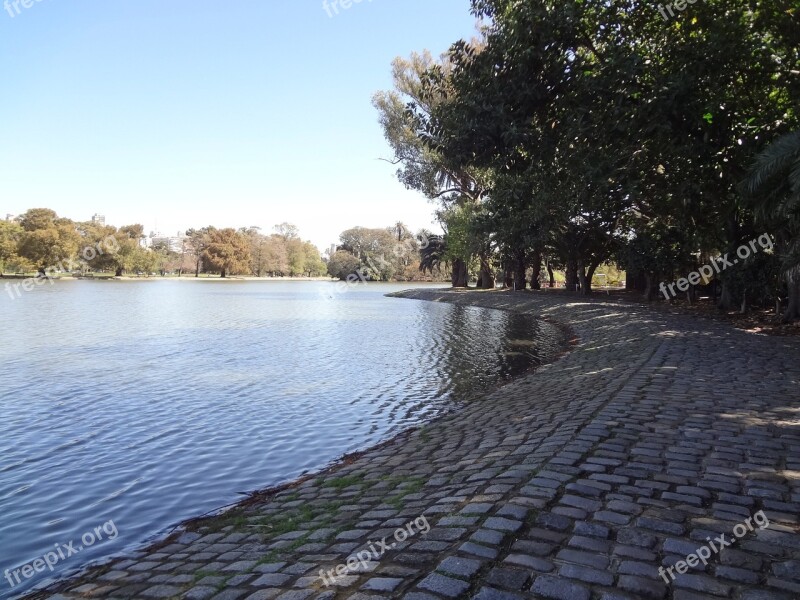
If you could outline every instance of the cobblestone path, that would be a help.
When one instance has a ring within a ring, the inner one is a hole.
[[[800,599],[800,343],[795,339],[772,338],[740,332],[721,323],[623,305],[545,294],[428,292],[404,292],[403,297],[471,304],[539,314],[570,327],[578,339],[570,353],[465,408],[291,488],[194,527],[149,550],[98,569],[38,596],[57,598],[180,598],[213,600],[435,598],[606,600],[672,598],[676,600],[720,599]],[[705,556],[692,567],[685,564],[689,553]],[[364,548],[361,559],[335,569]]]

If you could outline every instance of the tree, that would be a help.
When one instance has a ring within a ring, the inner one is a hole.
[[[499,251],[507,272],[513,271],[518,290],[525,286],[525,268],[533,265],[535,285],[543,256],[566,267],[568,284],[589,294],[594,271],[612,256],[623,256],[652,282],[663,273],[688,267],[692,256],[733,250],[755,233],[752,212],[736,190],[754,152],[777,133],[800,124],[797,107],[800,102],[800,29],[796,25],[796,1],[752,2],[748,0],[711,0],[691,6],[691,15],[665,24],[658,10],[648,10],[637,0],[472,0],[473,13],[486,21],[479,40],[456,42],[441,62],[421,57],[395,66],[397,93],[377,97],[387,139],[405,168],[400,174],[419,190],[435,190],[436,173],[472,174],[481,186],[477,197],[463,190],[446,194],[440,215],[450,218],[448,252],[475,250],[483,262]],[[722,274],[720,305],[726,309],[746,294],[741,273],[732,270]],[[462,208],[471,202],[470,213],[449,210],[454,203]],[[466,237],[479,241],[473,250]]]
[[[354,227],[343,232],[340,236],[341,245],[340,249],[348,251],[359,259],[363,271],[370,280],[388,281],[394,277],[397,267],[394,261],[396,243],[395,234],[389,229],[373,229],[361,227]]]
[[[308,277],[312,277],[324,275],[327,271],[327,265],[322,259],[321,255],[318,248],[310,242],[304,242],[305,266],[305,273]]]
[[[14,221],[0,221],[0,275],[7,265],[13,264],[19,261],[18,250],[19,243],[24,231],[19,223]]]
[[[289,274],[292,277],[304,274],[306,270],[306,255],[304,243],[297,237],[291,237],[285,238],[285,245],[288,258]]]
[[[265,253],[265,264],[266,272],[273,276],[283,276],[289,272],[289,257],[285,240],[281,235],[273,234],[266,240]]]
[[[447,264],[447,251],[443,237],[438,235],[428,234],[426,238],[427,243],[423,244],[419,251],[420,255],[420,263],[419,267],[420,271],[433,273],[441,270],[443,266]]]
[[[123,235],[118,233],[116,227],[104,225],[93,222],[83,222],[76,225],[81,238],[82,254],[79,258],[91,269],[98,271],[116,270],[115,256],[119,249],[119,241]]]
[[[241,228],[239,231],[248,241],[250,252],[250,270],[253,275],[257,277],[263,277],[266,272],[267,262],[267,252],[268,238],[259,232],[262,230],[258,227],[252,227],[248,228]]]
[[[23,230],[19,243],[18,252],[20,256],[29,260],[36,265],[40,275],[45,277],[47,270],[62,262],[75,256],[78,251],[80,243],[80,236],[74,223],[68,219],[59,218],[55,212],[49,209],[31,209],[20,217],[20,224]]]
[[[298,228],[294,225],[289,223],[284,222],[284,223],[274,226],[275,233],[287,241],[291,239],[295,239],[299,238],[299,232]]]
[[[744,184],[744,190],[754,207],[758,221],[775,233],[779,245],[788,291],[788,306],[783,318],[786,322],[800,318],[800,131],[795,131],[779,138],[758,155],[753,168]]]
[[[195,277],[199,278],[203,263],[203,257],[207,249],[210,242],[210,227],[198,229],[190,229],[186,231],[187,241],[187,248],[193,259],[195,273]]]
[[[345,250],[337,250],[328,260],[327,270],[330,275],[343,281],[350,275],[358,273],[361,266],[361,261],[351,253]]]
[[[407,188],[420,191],[428,198],[440,203],[439,215],[444,215],[454,206],[481,202],[486,190],[485,174],[472,166],[454,161],[420,134],[421,123],[428,123],[433,112],[445,102],[451,89],[446,86],[452,66],[446,58],[436,61],[427,50],[420,54],[414,52],[409,59],[397,58],[392,63],[393,91],[375,93],[373,103],[379,113],[379,118],[386,139],[395,155],[390,162],[400,165],[396,176]],[[453,256],[453,287],[467,287],[469,257]],[[487,269],[488,256],[481,254],[481,279],[488,281],[490,274]],[[435,72],[439,77],[439,86],[426,85],[426,80]],[[469,245],[483,251],[488,244],[474,243]]]
[[[112,254],[108,254],[98,260],[97,265],[113,269],[116,277],[122,277],[125,273],[136,272],[150,272],[155,270],[150,262],[149,250],[142,247],[142,240],[144,239],[143,226],[139,224],[121,226],[115,235],[117,250]]]
[[[202,260],[207,270],[219,272],[222,278],[226,278],[228,274],[240,274],[248,272],[250,257],[250,251],[247,240],[242,234],[231,228],[221,229],[221,230],[209,226],[208,231],[208,244],[202,254]]]

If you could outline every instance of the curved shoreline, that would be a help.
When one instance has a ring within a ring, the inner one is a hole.
[[[31,600],[48,597],[85,578],[99,577],[113,569],[116,564],[140,553],[153,553],[173,543],[184,535],[207,527],[229,517],[231,512],[266,503],[279,494],[290,492],[308,481],[331,475],[363,458],[368,458],[371,453],[405,443],[410,436],[446,417],[458,414],[459,408],[453,408],[421,425],[407,428],[376,444],[347,453],[330,461],[316,470],[302,474],[292,479],[265,488],[247,492],[243,499],[214,509],[206,513],[183,520],[135,545],[131,549],[73,570],[60,577],[48,582],[43,582],[22,597]],[[549,318],[532,315],[537,319],[557,329],[561,336],[553,351],[521,373],[510,379],[500,381],[481,395],[483,397],[495,392],[521,378],[528,376],[546,364],[556,361],[569,352],[576,342],[574,332],[568,327]],[[440,288],[433,289],[422,287],[384,294],[390,298],[401,298],[428,301],[440,301],[425,297],[414,297],[418,291],[423,296],[440,293]],[[508,308],[482,307],[487,309],[508,312],[521,312]],[[135,281],[141,278],[114,278],[114,279]],[[220,281],[236,281],[236,278],[227,278]]]
[[[681,589],[752,600],[766,588],[778,598],[800,591],[789,564],[800,557],[800,433],[792,418],[800,407],[800,343],[748,334],[717,323],[599,300],[531,293],[412,290],[394,296],[535,313],[571,328],[579,339],[568,354],[486,395],[481,402],[470,405],[294,485],[198,525],[197,531],[175,534],[158,547],[56,586],[65,593],[54,597],[172,598],[265,600],[293,592],[285,598],[333,598],[366,593],[389,597],[523,597],[519,594],[584,600],[610,592],[623,597],[661,598]],[[708,532],[725,533],[755,510],[764,510],[772,525],[750,534],[718,561],[673,582],[662,582],[657,569],[700,545]],[[422,514],[432,523],[428,535],[398,544],[362,569],[349,570],[329,589],[316,572],[334,568],[367,544]]]

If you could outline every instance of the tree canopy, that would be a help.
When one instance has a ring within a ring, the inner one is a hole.
[[[534,288],[542,265],[563,264],[569,286],[590,293],[593,272],[603,263],[612,262],[627,269],[630,283],[641,282],[646,297],[653,298],[656,283],[696,269],[705,257],[728,253],[766,231],[777,240],[776,253],[761,258],[776,263],[797,240],[798,232],[780,233],[776,219],[762,219],[763,202],[776,202],[775,196],[754,185],[749,196],[742,192],[742,182],[768,144],[800,129],[800,9],[795,0],[705,0],[666,21],[656,7],[631,0],[610,3],[604,0],[472,0],[472,12],[482,23],[478,39],[458,41],[438,60],[423,52],[392,64],[394,88],[373,98],[402,183],[436,202],[445,233],[442,253],[469,266],[474,258],[481,280],[485,271],[500,269],[518,290],[526,288],[526,272],[532,268]],[[753,286],[765,269],[760,261],[747,261],[717,275],[719,305],[726,308],[755,300],[766,302],[800,293],[783,282],[778,268],[774,280]],[[785,182],[778,193],[786,204],[791,170],[775,176]]]

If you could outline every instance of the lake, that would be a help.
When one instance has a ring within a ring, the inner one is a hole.
[[[386,298],[385,293],[416,286],[412,284],[369,284],[343,288],[327,282],[186,281],[64,281],[39,287],[13,300],[4,292],[0,298],[0,411],[0,572],[17,569],[51,553],[42,571],[16,582],[12,573],[0,580],[0,597],[12,597],[52,577],[139,546],[182,521],[240,500],[241,494],[285,482],[322,467],[349,451],[360,450],[469,402],[548,357],[561,341],[555,327],[524,315],[446,304]]]

